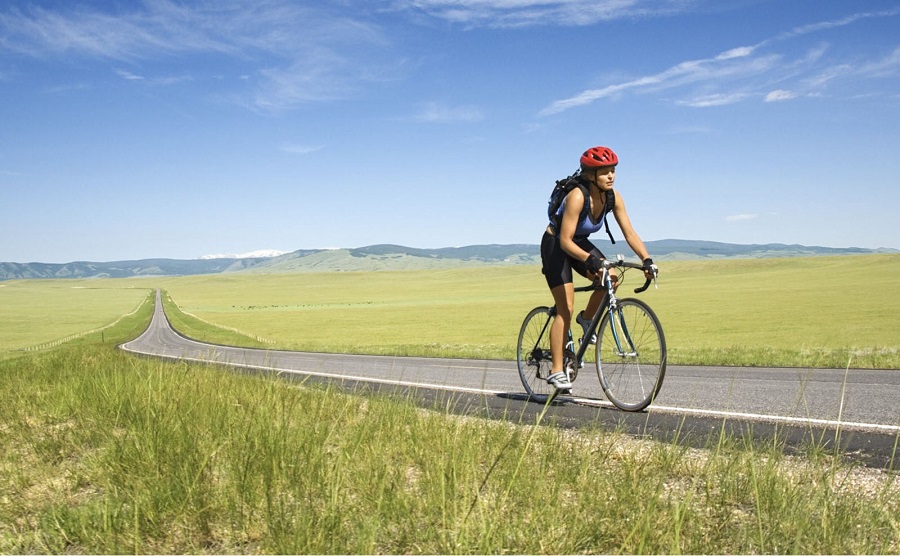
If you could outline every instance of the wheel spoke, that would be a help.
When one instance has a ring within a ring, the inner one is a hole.
[[[647,407],[658,393],[664,377],[666,362],[666,347],[663,333],[657,317],[645,303],[636,299],[620,299],[613,319],[608,312],[601,321],[597,344],[597,369],[601,384],[608,399],[619,408],[630,411],[640,411]]]

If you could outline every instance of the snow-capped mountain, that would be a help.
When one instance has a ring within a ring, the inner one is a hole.
[[[201,260],[218,259],[232,259],[255,258],[270,258],[280,256],[286,253],[286,251],[274,250],[259,250],[251,252],[239,254],[221,254],[205,255],[200,257]]]

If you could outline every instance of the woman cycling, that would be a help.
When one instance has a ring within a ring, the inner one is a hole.
[[[580,160],[580,172],[573,177],[579,183],[567,194],[543,235],[541,246],[542,270],[555,302],[557,315],[552,324],[550,334],[552,369],[547,381],[559,392],[568,393],[573,385],[563,367],[565,343],[571,325],[574,301],[573,269],[590,280],[600,277],[603,253],[589,241],[588,237],[602,228],[609,209],[607,205],[607,191],[611,191],[614,196],[612,212],[629,246],[643,262],[647,278],[656,270],[644,244],[633,228],[620,194],[613,189],[618,161],[616,154],[609,147],[598,146],[585,151]],[[602,305],[605,290],[599,289],[593,292],[584,310],[575,319],[584,329],[586,337],[588,327],[595,314]],[[595,341],[594,337],[583,341]]]

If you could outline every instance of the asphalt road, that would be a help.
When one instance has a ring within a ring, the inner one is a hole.
[[[604,426],[617,427],[637,435],[702,446],[725,429],[741,434],[748,433],[765,443],[777,439],[789,450],[801,450],[812,444],[838,451],[867,465],[900,468],[897,440],[900,436],[900,370],[741,368],[731,367],[668,366],[660,396],[646,412],[633,414],[615,410],[604,398],[595,373],[587,366],[578,377],[572,397],[559,399],[549,411],[549,423],[573,427],[600,422]],[[121,346],[126,351],[144,355],[226,365],[251,372],[275,373],[286,378],[330,382],[354,389],[402,390],[411,398],[460,412],[498,418],[513,418],[531,423],[543,405],[527,401],[514,361],[444,359],[328,354],[237,348],[200,343],[178,335],[168,323],[158,294],[155,313],[147,330],[140,337]]]

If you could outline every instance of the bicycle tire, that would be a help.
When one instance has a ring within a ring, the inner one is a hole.
[[[519,333],[517,347],[517,361],[520,379],[529,397],[535,399],[544,399],[555,392],[553,387],[546,380],[550,373],[552,366],[552,359],[550,349],[550,326],[556,312],[547,306],[539,306],[531,310],[525,318]]]
[[[665,337],[658,317],[646,303],[637,299],[628,298],[619,300],[615,311],[606,311],[598,328],[596,351],[596,365],[602,389],[608,400],[621,409],[627,411],[642,411],[651,404],[660,391],[665,374],[667,356]],[[627,347],[620,352],[617,348],[615,334],[619,335],[620,344]],[[609,326],[611,314],[616,318],[615,326]]]

